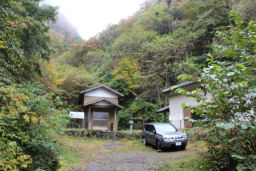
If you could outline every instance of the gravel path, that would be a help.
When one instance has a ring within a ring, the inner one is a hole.
[[[132,152],[128,153],[113,153],[108,155],[104,155],[99,158],[99,162],[98,162],[94,164],[90,164],[87,170],[85,171],[119,171],[123,170],[128,171],[153,171],[158,165],[162,163],[161,160],[162,156],[161,158],[157,153],[157,155],[153,154],[147,154],[146,152],[142,152],[134,153],[136,152]]]
[[[124,152],[115,150],[113,149],[121,147],[124,145],[122,144],[116,144],[115,142],[111,142],[104,145],[104,147],[111,151],[110,152],[99,156],[98,155],[98,160],[89,164],[86,170],[72,170],[75,171],[152,171],[156,170],[156,168],[163,164],[164,164],[165,160],[169,159],[170,158],[174,158],[184,156],[184,151],[168,152],[160,152],[160,153],[156,151],[137,151],[139,152],[133,151],[126,151]]]

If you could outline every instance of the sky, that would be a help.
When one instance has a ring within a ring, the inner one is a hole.
[[[58,6],[59,12],[66,16],[69,21],[77,30],[82,38],[86,40],[94,36],[98,33],[102,31],[110,24],[116,24],[122,19],[124,19],[132,15],[137,11],[138,11],[145,0],[46,0],[43,2],[54,6]]]

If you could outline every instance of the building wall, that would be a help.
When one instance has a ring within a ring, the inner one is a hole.
[[[105,98],[106,98],[111,101],[118,104],[118,97],[115,93],[111,92],[108,90],[104,88],[101,88],[94,90],[84,94],[84,105],[96,100],[97,100],[104,97]]]
[[[97,100],[102,98],[103,97],[91,96],[84,96],[84,105]],[[110,101],[114,102],[112,103],[117,103],[118,105],[118,98],[105,98],[108,99]]]
[[[184,109],[182,108],[182,104],[185,103],[186,105],[195,106],[198,104],[194,98],[183,96],[185,95],[174,95],[169,98],[169,109],[170,111],[169,116],[169,120],[178,128],[185,128],[184,115]],[[211,97],[208,93],[206,96],[206,98],[210,98]]]
[[[99,97],[114,98],[118,98],[118,96],[114,93],[109,91],[104,88],[99,88],[94,90],[93,90],[87,93],[85,93],[85,96],[90,96]]]

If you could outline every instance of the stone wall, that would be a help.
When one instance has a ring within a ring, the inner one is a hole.
[[[63,132],[66,133],[64,134],[71,136],[89,137],[99,138],[108,139],[117,139],[128,138],[132,138],[141,139],[142,137],[142,132],[131,132],[133,133],[119,131],[117,132],[104,131],[98,130],[67,130]]]
[[[121,139],[125,138],[132,139],[141,139],[142,137],[142,131],[139,131],[137,130],[131,133],[128,131],[120,131],[116,132],[106,131],[97,130],[79,129],[73,129],[71,130],[66,130],[63,132],[67,135],[71,136],[88,137],[98,138],[109,139]],[[201,139],[203,136],[202,134],[198,134],[198,130],[196,131],[192,129],[189,130],[191,131],[185,131],[187,132],[187,136],[189,141],[196,141],[192,139],[195,138],[197,141],[199,136]]]

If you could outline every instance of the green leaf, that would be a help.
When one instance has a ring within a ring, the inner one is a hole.
[[[245,86],[248,86],[248,83],[245,81],[240,82]]]
[[[234,158],[242,160],[246,158],[240,155],[234,154],[230,155]]]
[[[242,129],[247,129],[249,127],[244,123],[243,123],[240,125]]]
[[[236,126],[235,125],[234,123],[225,123],[221,122],[223,123],[217,123],[216,125],[217,127],[225,129],[225,130],[232,129]]]
[[[231,76],[235,75],[235,73],[234,72],[230,72],[226,75],[230,77]]]
[[[235,124],[233,123],[225,123],[224,125],[224,129],[228,130],[229,129],[233,129],[235,126]]]

